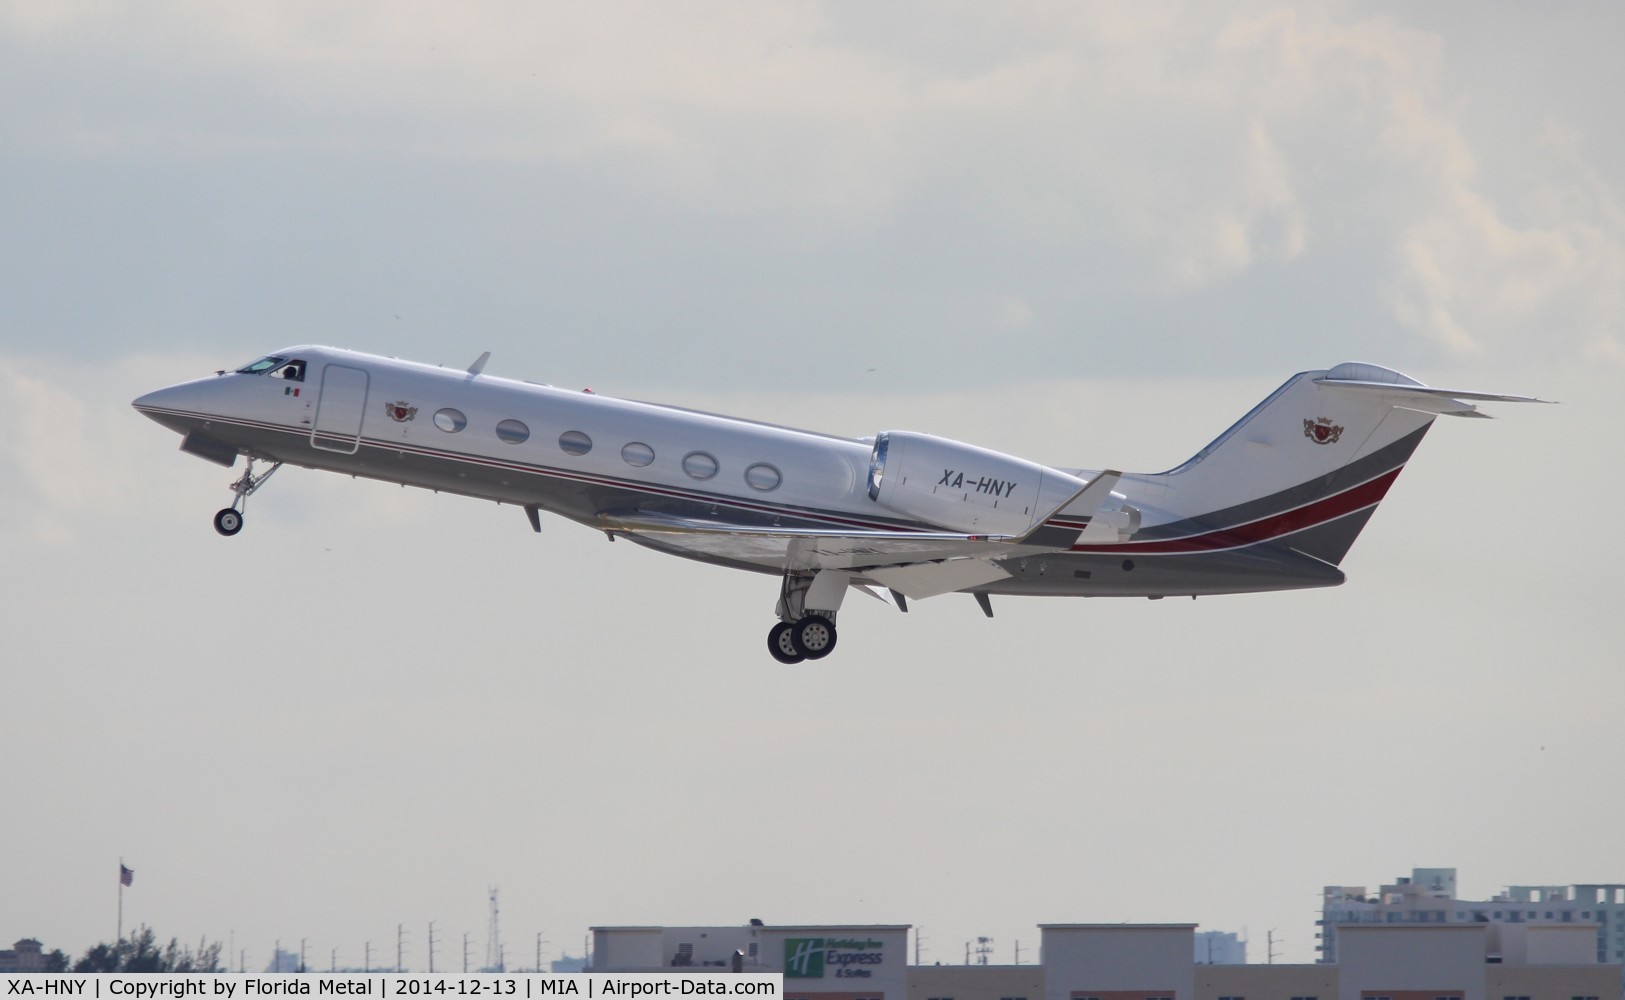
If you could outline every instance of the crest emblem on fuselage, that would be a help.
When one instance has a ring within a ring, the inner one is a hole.
[[[397,422],[404,422],[413,420],[417,412],[417,407],[408,405],[405,400],[386,403],[386,411],[390,418]]]
[[[1337,443],[1345,427],[1338,425],[1334,425],[1329,418],[1322,417],[1315,419],[1304,419],[1304,435],[1315,443],[1321,445]]]

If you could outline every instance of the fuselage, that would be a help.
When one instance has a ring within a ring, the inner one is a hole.
[[[742,527],[869,531],[933,531],[939,526],[895,514],[875,504],[868,485],[874,441],[839,437],[707,413],[323,347],[301,345],[268,356],[262,370],[223,373],[149,393],[134,402],[137,410],[186,437],[183,448],[217,460],[237,454],[539,509],[615,534],[616,517],[632,513],[667,515]],[[989,593],[1068,595],[1194,595],[1335,585],[1344,579],[1336,567],[1263,541],[1162,551],[1085,533],[1073,550],[1005,560],[1008,578],[976,588]],[[786,571],[783,558],[757,557],[749,547],[727,554],[701,553],[656,534],[623,535],[644,545],[707,561],[776,574]],[[1142,502],[1149,524],[1176,519]],[[1069,523],[1064,509],[1054,523]]]

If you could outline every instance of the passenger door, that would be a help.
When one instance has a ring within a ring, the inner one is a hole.
[[[369,377],[367,371],[343,365],[329,364],[324,367],[310,442],[314,448],[349,454],[357,452],[369,390]]]

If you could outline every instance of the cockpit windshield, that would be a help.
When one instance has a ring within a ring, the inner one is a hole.
[[[300,359],[290,359],[280,356],[267,356],[238,369],[237,373],[243,374],[264,375],[268,374],[272,377],[295,381],[303,381],[305,372],[305,361]]]
[[[253,362],[238,369],[236,373],[245,374],[263,374],[276,368],[286,362],[286,358],[278,356],[267,356]]]

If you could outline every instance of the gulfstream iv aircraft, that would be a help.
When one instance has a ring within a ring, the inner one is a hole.
[[[1165,473],[1139,474],[1050,466],[923,433],[893,430],[862,439],[837,437],[736,418],[486,376],[488,352],[462,371],[322,347],[284,349],[237,370],[151,392],[134,401],[135,409],[182,435],[181,450],[229,468],[245,455],[245,472],[230,486],[236,498],[213,521],[223,536],[241,531],[246,500],[286,463],[517,505],[538,532],[544,510],[657,550],[782,578],[768,650],[783,663],[823,657],[836,646],[836,614],[853,588],[896,604],[954,592],[971,593],[991,616],[991,595],[1191,596],[1335,586],[1345,579],[1337,567],[1437,415],[1484,417],[1469,400],[1535,401],[1524,397],[1435,389],[1384,367],[1353,363],[1297,374],[1187,462]]]

